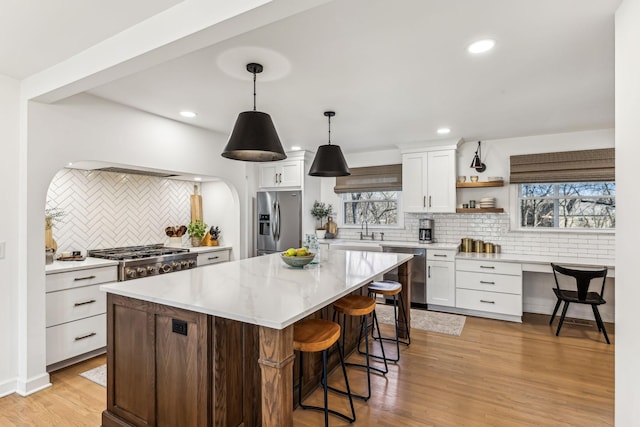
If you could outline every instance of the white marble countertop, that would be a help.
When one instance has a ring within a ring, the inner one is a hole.
[[[473,253],[458,252],[456,256],[457,260],[467,259],[476,260],[492,260],[504,262],[508,262],[528,264],[537,264],[542,265],[546,268],[541,269],[533,268],[523,268],[524,271],[551,271],[550,262],[568,266],[593,267],[600,267],[605,266],[612,271],[615,267],[615,260],[611,259],[579,257],[556,257],[537,255],[515,254],[501,254]]]
[[[457,250],[459,245],[455,243],[422,243],[415,241],[370,240],[360,240],[338,239],[319,239],[317,242],[325,244],[340,246],[347,246],[354,247],[361,246],[365,247],[384,246],[419,248],[434,249]]]
[[[224,250],[228,250],[232,249],[232,246],[226,245],[222,245],[218,246],[206,246],[194,247],[188,246],[190,247],[185,247],[183,248],[189,249],[190,252],[201,253],[212,252]]]
[[[118,265],[118,261],[87,257],[85,260],[79,261],[60,261],[56,260],[51,264],[45,266],[45,270],[46,274],[50,274],[94,268],[101,267]]]
[[[404,254],[360,251],[325,251],[319,264],[311,264],[302,269],[291,268],[280,259],[279,253],[206,266],[174,273],[103,285],[100,289],[109,293],[120,295],[272,328],[282,329],[359,288],[374,278],[411,259],[414,255]]]

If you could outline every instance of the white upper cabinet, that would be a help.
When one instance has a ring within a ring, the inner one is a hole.
[[[403,210],[407,212],[432,213],[455,212],[456,206],[456,149],[451,149],[420,152],[414,152],[403,154]]]
[[[262,189],[285,188],[294,188],[299,189],[302,185],[304,161],[303,159],[300,160],[286,160],[274,162],[262,163],[259,167],[259,187]]]

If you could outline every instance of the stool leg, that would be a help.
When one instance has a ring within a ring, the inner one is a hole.
[[[343,351],[339,343],[337,343],[338,348],[338,352],[341,366],[345,382],[346,389],[346,393],[349,399],[350,406],[352,417],[348,418],[343,416],[347,421],[352,422],[356,421],[356,416],[351,392],[347,374],[346,369],[344,358]]]
[[[569,304],[568,300],[567,302],[566,300],[564,303],[563,309],[559,323],[557,328],[556,335],[557,336],[558,336],[565,318]]]
[[[602,329],[599,319],[598,321],[598,316],[596,313],[596,307],[595,305],[591,305],[595,320],[596,320],[597,328],[598,326],[598,330],[600,333]]]
[[[394,309],[394,318],[395,332],[396,354],[396,361],[398,361],[400,357],[399,340],[399,336],[398,331],[399,327],[398,308],[398,301],[397,295],[393,295]]]
[[[387,360],[388,360],[385,354],[383,341],[381,338],[380,343],[380,344],[382,355],[382,359],[384,363],[385,368],[384,371],[382,371],[378,369],[378,371],[383,373],[384,374],[388,373],[388,367]],[[378,329],[379,331],[379,326],[376,311],[375,313],[375,309],[373,312],[373,317],[374,323]],[[399,352],[397,356],[399,360]]]
[[[406,310],[403,298],[399,298],[401,311],[405,319],[407,319]],[[411,344],[410,331],[408,327],[407,329],[407,340],[405,341],[399,341],[407,346]]]
[[[328,427],[328,414],[329,416],[328,407],[328,402],[327,379],[327,351],[326,349],[322,351],[322,358],[323,364],[322,371],[323,381],[324,409],[325,423],[325,427]]]

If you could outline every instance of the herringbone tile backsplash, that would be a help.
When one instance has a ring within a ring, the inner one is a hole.
[[[53,235],[58,245],[58,251],[82,250],[157,243],[166,243],[168,239],[163,230],[170,225],[187,225],[190,220],[190,196],[193,191],[193,183],[148,176],[72,169],[63,169],[55,175],[48,190],[46,208],[60,208],[65,214],[54,226]],[[188,236],[183,236],[183,243],[187,242]]]

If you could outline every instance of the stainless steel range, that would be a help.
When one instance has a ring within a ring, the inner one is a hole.
[[[118,274],[118,280],[123,281],[150,276],[162,274],[194,268],[197,266],[197,254],[189,252],[189,249],[180,248],[166,247],[161,244],[156,244],[152,245],[134,246],[104,249],[87,250],[87,256],[119,261]]]

